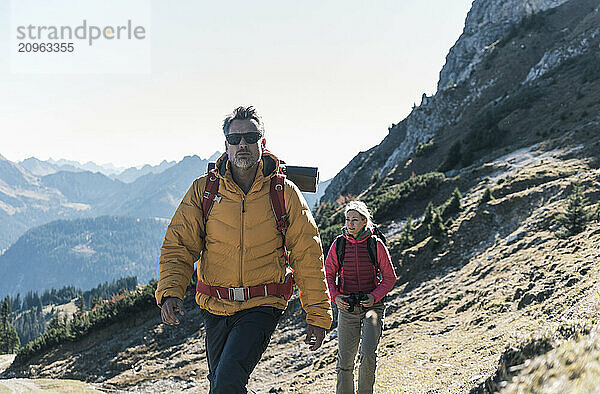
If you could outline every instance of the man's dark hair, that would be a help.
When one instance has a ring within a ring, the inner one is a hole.
[[[253,106],[244,107],[240,106],[233,110],[231,114],[227,115],[223,122],[223,131],[226,136],[229,130],[230,125],[233,120],[253,120],[257,122],[258,128],[260,132],[264,135],[264,125],[261,117]]]

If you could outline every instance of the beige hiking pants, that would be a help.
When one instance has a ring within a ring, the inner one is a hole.
[[[353,313],[346,310],[338,309],[338,360],[336,369],[337,375],[337,394],[354,394],[354,365],[359,343],[360,342],[358,385],[358,394],[372,393],[375,378],[377,347],[382,334],[385,305],[381,302],[367,308],[355,306]]]

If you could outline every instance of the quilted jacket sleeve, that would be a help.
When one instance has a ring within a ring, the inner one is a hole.
[[[371,293],[375,298],[375,302],[379,302],[385,295],[393,289],[397,278],[391,260],[389,251],[385,245],[378,239],[377,246],[377,251],[378,261],[382,278],[381,282],[378,285]]]
[[[164,297],[175,297],[183,299],[187,287],[191,280],[195,263],[199,258],[204,246],[204,228],[202,216],[201,194],[204,188],[205,177],[196,180],[189,189],[177,209],[167,229],[161,249],[161,254],[159,260],[159,278],[155,297],[159,307]]]
[[[286,246],[290,252],[290,265],[294,272],[294,277],[300,292],[300,298],[303,308],[307,314],[307,323],[322,328],[329,329],[332,322],[332,317],[330,301],[325,280],[322,248],[316,224],[304,198],[298,188],[291,181],[286,181],[285,194],[285,200],[286,210],[289,216],[290,225],[286,234]]]

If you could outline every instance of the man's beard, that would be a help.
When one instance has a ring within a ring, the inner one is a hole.
[[[246,170],[250,168],[258,162],[258,157],[249,152],[246,152],[251,154],[247,156],[240,157],[236,155],[232,160],[232,164],[241,169]]]

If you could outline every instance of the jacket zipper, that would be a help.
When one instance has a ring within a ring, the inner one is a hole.
[[[358,290],[359,292],[361,291],[361,287],[360,268],[360,263],[358,255],[358,242],[354,243],[355,258],[356,268],[356,276],[358,283]]]
[[[244,233],[245,211],[245,197],[242,197],[241,212],[241,229],[240,238],[241,236],[240,243],[240,256],[239,287],[243,286],[243,263],[244,255],[243,257],[244,245]]]

